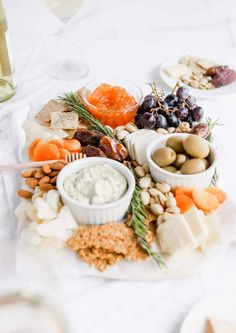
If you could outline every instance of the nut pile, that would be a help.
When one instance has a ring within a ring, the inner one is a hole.
[[[115,128],[114,132],[118,140],[122,141],[123,140],[124,140],[127,135],[134,132],[138,130],[137,126],[133,123],[129,123],[124,126],[119,126]]]
[[[171,188],[169,184],[163,182],[153,183],[149,170],[147,163],[141,166],[137,165],[134,169],[136,173],[139,178],[139,187],[142,189],[141,194],[141,200],[144,206],[148,207],[153,214],[157,217],[157,226],[164,222],[174,214],[179,214],[180,211],[176,204],[176,201],[172,192],[171,193]]]
[[[30,188],[33,190],[38,187],[41,191],[47,192],[48,191],[56,188],[56,185],[57,177],[59,173],[64,167],[67,163],[68,162],[64,161],[62,162],[58,162],[51,164],[46,164],[39,168],[30,169],[26,170],[22,173],[22,177],[25,178],[25,184]],[[27,199],[31,199],[33,195],[33,192],[23,189],[18,190],[18,195],[23,198]]]

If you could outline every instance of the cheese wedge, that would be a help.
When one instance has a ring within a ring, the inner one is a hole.
[[[174,255],[185,253],[195,249],[198,247],[198,243],[195,238],[185,218],[181,215],[175,215],[159,226],[157,230],[157,235],[160,246],[162,252],[167,254]]]
[[[208,322],[207,323],[206,333],[236,333],[236,323],[231,322],[227,320],[221,320],[213,318],[209,318]]]
[[[204,219],[205,220],[205,224],[208,230],[208,236],[204,242],[202,243],[201,248],[202,251],[206,251],[209,246],[215,243],[219,243],[221,240],[219,227],[218,222],[218,216],[216,212],[213,212],[213,213],[206,215]]]
[[[73,112],[60,112],[62,113],[56,112],[51,112],[51,128],[54,129],[77,129],[79,125],[79,123],[78,114],[72,111]]]
[[[203,212],[198,209],[195,207],[193,207],[185,213],[183,215],[185,218],[192,232],[195,237],[197,242],[198,242],[198,246],[201,246],[206,240],[208,236],[208,229],[206,225],[205,226],[204,216]]]

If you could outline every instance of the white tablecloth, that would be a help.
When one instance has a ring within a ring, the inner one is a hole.
[[[70,23],[70,39],[74,46],[73,55],[88,64],[90,68],[89,76],[77,82],[59,82],[46,76],[46,68],[53,60],[55,53],[49,53],[55,39],[49,36],[60,28],[58,21],[37,0],[5,0],[12,37],[13,55],[15,60],[18,88],[16,96],[6,103],[0,104],[0,163],[18,162],[18,145],[16,131],[9,131],[10,124],[18,128],[17,113],[23,113],[43,102],[63,92],[78,89],[88,80],[103,76],[116,76],[129,79],[143,85],[156,79],[162,89],[167,89],[158,78],[158,65],[169,56],[177,54],[208,54],[212,57],[216,54],[236,61],[236,15],[234,1],[201,1],[195,2],[180,0],[175,4],[171,1],[141,0],[137,1],[89,0],[76,19]],[[55,280],[45,274],[45,280],[39,281],[24,278],[21,284],[26,285],[42,284],[60,296],[71,327],[71,332],[92,333],[122,332],[177,333],[184,317],[192,306],[204,296],[219,289],[235,288],[236,274],[235,260],[236,245],[232,244],[226,254],[220,258],[211,270],[190,278],[155,282],[108,281],[94,278],[88,278]],[[20,178],[18,173],[1,173],[0,178],[0,248],[1,254],[0,265],[1,289],[5,290],[19,283],[20,277],[15,278],[14,241],[17,220],[14,217],[14,209],[17,204],[16,191],[19,186]],[[205,108],[206,114],[214,118],[220,117],[224,125],[215,130],[215,142],[221,149],[220,165],[221,185],[233,198],[236,194],[233,171],[236,160],[234,135],[236,123],[235,105],[236,95],[214,100],[203,100],[198,102]]]

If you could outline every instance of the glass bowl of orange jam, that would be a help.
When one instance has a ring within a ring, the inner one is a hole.
[[[131,82],[125,80],[117,79],[109,79],[105,78],[103,79],[98,79],[90,82],[83,88],[82,95],[84,105],[89,112],[96,118],[101,121],[104,125],[108,125],[114,128],[121,125],[124,125],[130,122],[133,122],[138,108],[141,102],[143,97],[141,89],[135,84]]]

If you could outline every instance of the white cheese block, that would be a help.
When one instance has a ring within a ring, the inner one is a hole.
[[[162,252],[167,254],[174,255],[180,254],[191,251],[197,248],[198,244],[185,218],[181,215],[175,215],[159,226],[157,230],[157,234],[160,246]]]
[[[204,217],[204,213],[195,207],[193,207],[185,213],[183,215],[187,222],[190,228],[198,243],[198,247],[199,246],[205,242],[208,236],[208,229],[205,224]]]
[[[157,132],[153,130],[143,129],[136,132],[127,135],[126,139],[127,147],[131,156],[131,158],[135,160],[141,165],[145,164],[147,162],[146,155],[146,150],[149,143],[153,141],[161,135],[157,133]]]
[[[208,322],[208,329],[207,333],[236,333],[236,323],[231,322],[227,320],[221,320],[213,318],[210,318]]]
[[[54,129],[77,129],[79,125],[79,123],[78,114],[74,112],[60,112],[62,113],[56,112],[51,112],[51,128]]]
[[[221,240],[219,227],[218,222],[218,217],[217,212],[213,212],[213,213],[206,215],[204,219],[205,220],[205,224],[208,230],[208,236],[201,246],[201,250],[204,251],[206,251],[209,246],[215,243],[219,243]]]

